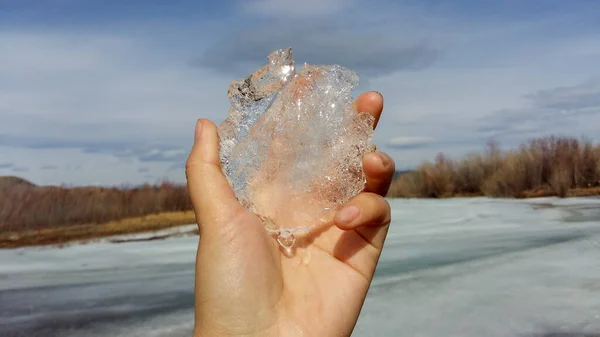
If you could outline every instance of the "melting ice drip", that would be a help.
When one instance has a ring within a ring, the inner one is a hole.
[[[358,83],[358,78],[353,71],[337,65],[323,66],[305,65],[297,72],[291,49],[275,51],[268,56],[268,64],[246,78],[232,82],[228,90],[230,108],[228,118],[218,127],[221,138],[220,157],[223,169],[240,203],[263,219],[267,232],[277,235],[277,240],[282,247],[289,248],[294,246],[297,234],[308,232],[328,210],[336,208],[364,189],[365,179],[362,167],[362,156],[373,149],[370,143],[373,135],[373,118],[370,114],[357,112],[350,92]]]

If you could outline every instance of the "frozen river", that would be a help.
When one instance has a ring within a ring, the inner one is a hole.
[[[392,200],[393,222],[375,278],[353,336],[514,336],[551,337],[600,336],[600,199],[540,199],[524,201],[477,199],[440,200]],[[0,251],[0,337],[100,336],[155,337],[191,336],[193,309],[193,265],[198,237],[183,237],[157,241],[116,244],[99,243],[62,248],[34,248]]]

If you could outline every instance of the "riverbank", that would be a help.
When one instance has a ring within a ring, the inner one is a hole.
[[[160,240],[175,236],[188,235],[197,235],[197,230],[181,227],[197,223],[193,211],[183,211],[181,212],[168,212],[139,217],[129,218],[122,220],[99,224],[71,225],[52,228],[46,228],[37,230],[7,231],[0,234],[0,248],[17,248],[31,246],[63,246],[73,243],[83,244],[104,239],[113,243]],[[573,189],[569,191],[569,197],[587,197],[600,195],[600,188],[589,188],[587,189]],[[544,191],[533,191],[524,194],[523,198],[532,199],[553,196],[544,193]],[[475,195],[452,196],[452,198],[485,197]],[[138,237],[132,237],[131,235],[145,233],[145,235]],[[389,198],[393,199],[406,199],[404,198]],[[121,235],[128,235],[122,239]]]
[[[527,199],[551,197],[571,198],[584,197],[591,197],[600,196],[600,187],[590,187],[588,188],[576,188],[568,189],[564,196],[559,195],[552,190],[547,188],[542,188],[531,190],[526,190],[521,192],[514,196],[503,198],[514,199]],[[389,198],[406,199],[406,198],[425,199],[437,199],[460,198],[481,197],[500,198],[504,197],[491,197],[479,192],[477,193],[465,193],[449,194],[433,197],[411,196],[394,196],[388,195]],[[393,182],[392,187],[393,189]]]
[[[549,136],[530,140],[513,150],[502,150],[498,143],[489,142],[482,153],[472,153],[457,159],[450,158],[442,153],[438,154],[433,162],[426,162],[410,171],[399,175],[393,182],[388,197],[405,197],[444,198],[458,196],[478,196],[520,198],[551,196],[563,197],[600,195],[600,145],[584,139],[580,140],[566,137]]]
[[[61,246],[73,242],[85,243],[101,239],[120,235],[156,232],[175,227],[197,223],[193,211],[183,211],[181,212],[168,212],[137,217],[127,218],[122,220],[99,224],[72,225],[41,229],[37,230],[33,229],[8,231],[0,233],[0,248],[16,248],[30,246],[55,245]],[[150,235],[150,239],[161,239],[166,238],[177,233],[175,230],[172,234],[166,234],[162,233],[154,237]]]

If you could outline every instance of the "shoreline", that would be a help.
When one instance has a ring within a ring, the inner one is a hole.
[[[387,198],[398,199],[444,199],[461,198],[484,197],[492,199],[529,199],[551,197],[561,198],[561,197],[554,192],[546,188],[541,188],[537,190],[528,190],[524,191],[515,197],[497,197],[486,195],[482,193],[460,193],[436,197],[424,197],[416,196],[412,197],[402,196],[395,196],[388,194]],[[600,197],[600,186],[596,187],[580,188],[573,188],[568,190],[565,197],[562,198],[595,197]]]
[[[119,243],[161,240],[176,236],[191,235],[198,235],[197,229],[189,229],[185,231],[177,230],[184,226],[197,223],[193,211],[183,211],[181,212],[167,212],[109,222],[102,224],[94,224],[74,225],[36,230],[12,231],[0,233],[0,249],[10,249],[26,247],[46,246],[61,247],[72,244],[86,244],[92,242],[105,241],[117,244]],[[587,197],[600,197],[600,187],[570,190],[566,198]],[[560,198],[545,191],[530,191],[518,198],[488,198],[493,199],[513,199],[517,200],[553,197]],[[389,199],[443,199],[488,197],[480,194],[475,195],[457,195],[438,198],[418,198],[394,197],[388,196]],[[148,234],[141,237],[133,237],[137,234]]]
[[[195,215],[193,211],[187,211],[183,212],[168,212],[114,221],[102,224],[95,224],[73,225],[61,227],[47,228],[36,230],[15,231],[5,232],[0,234],[0,249],[5,249],[40,246],[54,246],[61,247],[68,244],[75,243],[83,244],[93,242],[112,237],[116,240],[118,236],[144,233],[156,233],[162,231],[196,223]],[[182,234],[176,231],[169,234],[161,234],[151,237],[153,240],[162,239]],[[143,240],[151,240],[147,238]]]

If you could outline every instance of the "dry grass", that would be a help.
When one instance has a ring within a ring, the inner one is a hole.
[[[147,185],[136,187],[113,188],[97,187],[78,187],[70,188],[51,186],[38,187],[22,182],[11,185],[4,184],[0,191],[0,232],[36,230],[86,224],[98,224],[130,218],[140,217],[152,214],[187,211],[192,209],[191,203],[186,187],[166,182],[155,186]],[[6,181],[15,181],[14,176],[0,179]]]
[[[591,141],[552,136],[532,140],[511,151],[500,151],[498,144],[492,142],[487,145],[483,154],[470,154],[461,160],[451,160],[440,154],[433,163],[424,163],[412,172],[402,175],[393,182],[388,197],[415,197],[436,198],[458,196],[467,196],[514,197],[520,198],[546,196],[558,196],[562,197],[600,195],[600,144],[594,145]]]
[[[157,230],[195,222],[192,206],[186,186],[165,182],[156,186],[148,185],[133,187],[77,187],[71,188],[51,186],[38,187],[18,177],[0,177],[0,247],[17,247],[31,245],[59,244],[75,240],[88,240],[107,236]]]
[[[185,224],[192,224],[196,222],[195,216],[192,211],[186,211],[182,212],[168,212],[114,221],[102,224],[90,224],[50,227],[41,229],[34,229],[14,231],[3,231],[0,235],[0,248],[14,248],[26,246],[47,245],[58,245],[73,241],[81,240],[86,241],[109,236],[155,231]]]

